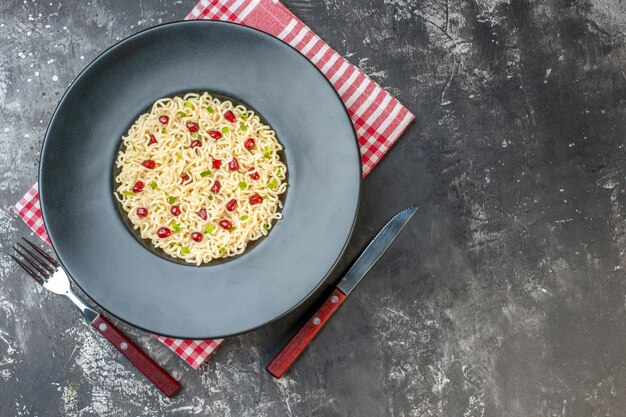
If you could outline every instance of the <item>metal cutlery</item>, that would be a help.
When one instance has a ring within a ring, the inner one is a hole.
[[[417,210],[417,206],[412,206],[395,215],[379,232],[357,259],[343,278],[337,285],[329,297],[315,313],[267,365],[266,370],[276,378],[280,378],[298,358],[332,315],[337,310],[344,300],[385,252]]]
[[[39,284],[53,293],[63,295],[70,299],[81,311],[83,315],[98,332],[102,335],[158,388],[167,396],[171,396],[180,390],[181,384],[137,346],[108,320],[98,312],[90,307],[84,302],[72,291],[68,275],[59,263],[48,254],[33,243],[23,238],[30,249],[18,242],[13,248],[18,256],[10,254],[11,258],[16,262]]]

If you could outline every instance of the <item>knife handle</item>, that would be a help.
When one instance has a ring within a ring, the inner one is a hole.
[[[275,378],[281,378],[283,375],[298,358],[332,315],[339,307],[347,296],[337,288],[335,288],[331,295],[309,320],[289,341],[269,363],[265,369]]]
[[[108,320],[100,314],[91,324],[102,335],[140,371],[158,388],[167,396],[170,397],[180,390],[181,384],[173,377],[146,354],[125,335]]]

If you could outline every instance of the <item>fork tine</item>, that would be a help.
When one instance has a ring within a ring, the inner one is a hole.
[[[10,257],[16,262],[36,281],[41,284],[44,281],[38,276],[27,266],[15,256],[13,254],[9,254]]]
[[[35,260],[42,266],[50,273],[54,272],[55,270],[52,266],[43,260],[38,256],[30,250],[22,245],[18,242],[17,241],[16,245],[29,254],[31,258]]]
[[[12,248],[25,260],[33,267],[37,270],[41,276],[45,278],[49,278],[50,272],[42,269],[34,262],[27,256],[21,251],[20,251],[16,245]]]
[[[22,237],[23,240],[34,249],[49,262],[56,268],[58,265],[57,261],[43,250],[41,249],[36,245],[28,240],[24,237]]]

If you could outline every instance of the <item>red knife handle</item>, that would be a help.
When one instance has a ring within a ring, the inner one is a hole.
[[[298,358],[332,315],[337,310],[347,296],[343,292],[336,288],[325,302],[306,323],[289,341],[269,363],[266,368],[269,373],[276,378],[281,378],[283,375]]]
[[[103,316],[99,315],[91,324],[102,335],[139,370],[158,388],[168,397],[173,395],[180,390],[181,384],[147,355],[125,335]]]

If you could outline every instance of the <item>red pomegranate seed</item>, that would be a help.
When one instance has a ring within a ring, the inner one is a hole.
[[[220,182],[216,180],[211,188],[211,191],[214,193],[218,193],[220,191],[221,187],[221,186]]]
[[[202,220],[207,220],[207,213],[205,209],[202,209],[197,213]]]
[[[170,236],[171,232],[169,228],[165,227],[162,227],[158,229],[157,233],[160,238],[165,238],[169,236]]]
[[[230,230],[232,226],[232,224],[227,220],[223,219],[218,222],[219,226],[225,230]]]
[[[192,239],[197,242],[201,242],[203,237],[203,234],[199,232],[193,232],[191,235]]]
[[[191,132],[197,132],[198,130],[198,125],[194,122],[187,122],[186,125],[187,129]]]
[[[255,146],[255,141],[253,138],[249,138],[244,144],[245,148],[249,150],[252,150]]]
[[[202,144],[203,143],[199,140],[193,140],[191,144],[191,148],[200,147]]]
[[[154,135],[150,134],[152,135],[149,135],[149,141],[148,145],[152,145],[153,144],[158,143]]]
[[[223,136],[221,132],[213,130],[209,131],[208,132],[209,136],[214,139],[219,139]]]
[[[258,171],[257,170],[256,172],[254,167],[252,167],[247,171],[250,172],[249,176],[254,180],[258,180],[260,177],[260,175]]]
[[[142,217],[146,217],[148,214],[148,209],[143,207],[140,207],[136,209],[137,216]]]
[[[155,167],[155,161],[151,160],[147,160],[143,162],[142,161],[142,165],[146,168],[150,169],[154,169]]]
[[[232,211],[236,208],[237,204],[237,200],[236,199],[232,199],[227,203],[226,208],[228,211]]]
[[[166,115],[164,115],[159,117],[159,122],[162,124],[167,124],[169,120],[169,117]]]
[[[231,171],[235,171],[239,169],[239,165],[237,159],[235,158],[234,157],[230,163],[229,161],[229,170]]]
[[[181,184],[183,184],[189,180],[191,178],[186,174],[182,176],[181,177]]]
[[[233,112],[229,110],[224,115],[224,116],[227,120],[231,122],[235,122],[236,118]]]
[[[256,195],[251,196],[249,200],[250,204],[253,205],[259,204],[262,203],[263,199],[259,194],[254,194]]]
[[[142,181],[137,181],[133,188],[133,192],[136,193],[138,193],[142,191],[145,185]]]
[[[222,163],[222,161],[217,159],[214,159],[212,163],[212,165],[214,169],[219,169],[221,167]]]
[[[175,205],[171,207],[171,211],[172,215],[177,216],[179,216],[181,214],[181,210],[179,206]]]

